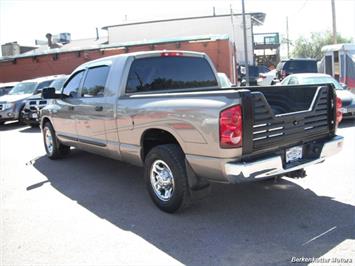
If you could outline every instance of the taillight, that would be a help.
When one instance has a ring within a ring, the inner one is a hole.
[[[336,97],[336,123],[337,125],[341,122],[343,115],[341,110],[342,106],[342,102],[340,98],[338,97]]]
[[[242,111],[240,105],[236,105],[225,110],[220,113],[219,123],[220,139],[220,146],[223,148],[234,148],[242,146]]]
[[[169,57],[176,56],[183,56],[183,53],[181,52],[162,52],[161,55],[162,56],[168,57],[169,55]]]

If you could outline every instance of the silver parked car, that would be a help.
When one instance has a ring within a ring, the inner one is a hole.
[[[40,112],[39,112],[42,108],[48,104],[48,100],[42,98],[41,94],[39,93],[38,93],[26,99],[25,105],[22,111],[22,118],[24,122],[25,123],[33,127],[38,126],[39,126],[39,121],[40,117],[39,116]],[[54,88],[56,92],[60,92],[62,88],[64,83],[68,77],[67,75],[57,75],[54,80],[50,83],[48,87],[50,87]]]
[[[55,76],[46,76],[48,77],[43,77],[35,79],[22,81],[15,86],[13,88],[8,94],[0,97],[0,124],[4,124],[6,121],[19,120],[20,124],[24,122],[22,114],[23,109],[27,98],[31,97],[33,95],[40,93],[44,87],[48,87],[51,82],[55,79]]]

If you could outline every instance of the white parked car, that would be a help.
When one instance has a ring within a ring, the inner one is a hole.
[[[288,76],[282,80],[281,85],[288,85],[311,84],[318,84],[331,83],[335,86],[337,97],[341,98],[342,104],[341,112],[343,113],[343,119],[350,118],[355,118],[355,95],[341,85],[339,82],[329,75],[325,74],[315,73],[305,73],[301,74],[293,74]]]
[[[267,86],[276,84],[279,81],[275,81],[276,79],[276,74],[277,70],[275,69],[265,73],[261,73],[259,74],[259,78],[257,80],[257,85],[260,86]]]

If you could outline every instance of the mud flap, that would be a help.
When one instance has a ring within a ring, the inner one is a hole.
[[[205,178],[197,176],[196,175],[186,159],[185,158],[186,171],[189,190],[191,199],[194,200],[199,200],[205,198],[210,193],[211,187],[209,181]]]

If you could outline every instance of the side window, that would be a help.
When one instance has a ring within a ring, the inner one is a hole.
[[[298,84],[298,80],[295,78],[290,78],[289,83],[288,81],[288,85],[297,85]]]
[[[81,94],[82,97],[100,97],[104,96],[104,91],[107,78],[109,71],[109,67],[107,66],[98,66],[100,67],[96,67],[88,69],[86,77],[83,86]]]
[[[62,94],[69,97],[78,97],[78,94],[81,80],[83,76],[84,72],[83,70],[79,72],[78,72],[71,77],[66,83],[63,88],[63,90]]]
[[[216,78],[207,60],[199,57],[177,56],[162,56],[160,57],[141,58],[134,61],[131,66],[126,87],[126,92],[130,93],[137,92],[144,92],[164,90],[184,89],[193,88],[203,88],[207,87],[218,86]]]

